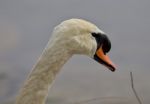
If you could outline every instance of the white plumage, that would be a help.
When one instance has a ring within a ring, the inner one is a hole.
[[[97,43],[95,39],[91,34],[92,33],[100,33],[105,34],[93,24],[84,20],[78,19],[71,19],[63,22],[60,25],[56,26],[48,43],[46,47],[41,56],[33,68],[25,83],[18,96],[17,97],[16,104],[45,104],[45,102],[48,92],[48,90],[56,75],[68,59],[74,54],[83,54],[93,58],[97,48]]]

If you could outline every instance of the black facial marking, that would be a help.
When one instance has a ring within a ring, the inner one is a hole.
[[[105,54],[109,52],[111,48],[111,43],[109,39],[106,35],[99,33],[91,33],[94,38],[95,36],[95,39],[97,43],[97,51],[101,46],[102,48],[102,49],[104,53]],[[108,67],[111,71],[115,71],[115,67],[112,65],[111,65],[103,60],[99,57],[98,57],[96,53],[95,54],[93,58],[98,62]]]
[[[97,44],[97,49],[99,49],[102,45],[102,47],[104,54],[108,53],[110,51],[111,47],[111,43],[109,39],[106,35],[99,33],[91,33],[93,37],[95,37]]]
[[[102,48],[104,52],[104,53],[108,53],[110,51],[111,47],[111,43],[109,39],[106,35],[104,35],[102,36],[103,40],[103,41],[102,45],[103,43]]]

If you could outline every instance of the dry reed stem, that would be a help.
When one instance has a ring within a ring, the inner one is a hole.
[[[131,70],[130,73],[130,77],[131,87],[136,98],[139,104],[143,104],[142,103],[135,89],[134,84],[133,75]],[[98,98],[94,98],[86,100],[84,100],[79,102],[73,103],[76,104],[80,104],[89,102],[100,99],[102,97],[96,97]]]
[[[134,93],[136,98],[139,103],[139,104],[143,104],[142,103],[135,89],[133,79],[133,75],[131,70],[130,72],[130,77],[131,85],[133,92]]]

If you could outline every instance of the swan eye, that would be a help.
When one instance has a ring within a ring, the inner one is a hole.
[[[100,33],[91,33],[93,37],[98,38],[100,34],[101,36],[101,33]]]

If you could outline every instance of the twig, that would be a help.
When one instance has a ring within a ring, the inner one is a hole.
[[[133,79],[133,75],[131,70],[130,72],[130,76],[131,80],[130,78],[131,82],[131,86],[136,98],[139,103],[139,104],[143,104],[142,103],[134,87]]]
[[[131,86],[134,94],[139,104],[143,104],[142,103],[136,91],[134,85],[134,84],[133,80],[134,82],[133,77],[132,71],[130,71],[130,76]],[[89,102],[102,98],[100,97],[96,97],[98,98],[94,98],[82,101],[74,103],[76,104],[80,104]]]

